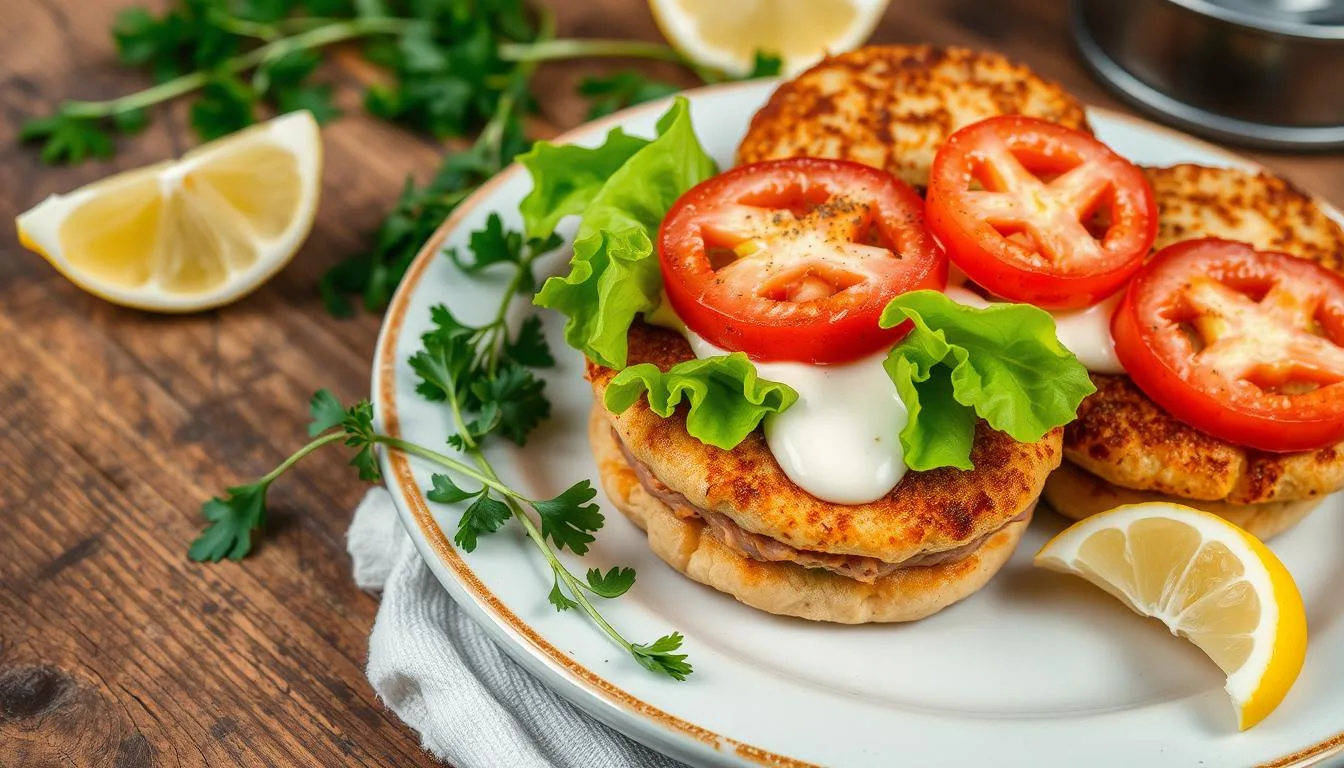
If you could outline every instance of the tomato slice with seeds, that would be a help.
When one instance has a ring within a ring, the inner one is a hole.
[[[1120,289],[1148,255],[1156,236],[1157,212],[1151,188],[1140,170],[1087,133],[1024,116],[1001,116],[966,126],[950,136],[935,156],[927,195],[929,227],[947,250],[949,258],[974,281],[998,296],[1053,309],[1071,309],[1092,305]]]
[[[947,260],[923,224],[922,201],[912,188],[884,171],[853,162],[810,158],[791,158],[740,166],[703,182],[679,198],[664,220],[659,234],[659,254],[665,289],[673,308],[690,329],[722,349],[745,352],[754,359],[831,363],[850,361],[893,345],[909,328],[881,329],[877,320],[892,297],[915,289],[943,289],[947,278]]]
[[[1178,243],[1161,250],[1134,278],[1111,322],[1118,357],[1139,388],[1176,418],[1219,439],[1262,450],[1280,452],[1320,449],[1344,441],[1344,277],[1313,262],[1279,253],[1257,251],[1247,244],[1211,238]]]

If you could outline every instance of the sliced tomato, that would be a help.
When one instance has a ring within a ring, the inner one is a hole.
[[[1156,236],[1157,214],[1153,193],[1142,171],[1088,134],[1035,118],[1002,115],[957,130],[939,150],[933,163],[927,197],[929,226],[955,264],[974,281],[998,296],[1053,309],[1088,307],[1120,289],[1147,256]]]
[[[1209,238],[1178,243],[1162,250],[1136,274],[1111,322],[1118,358],[1139,388],[1178,419],[1210,435],[1244,446],[1275,452],[1315,450],[1344,441],[1344,277],[1313,262],[1279,253],[1260,252],[1243,243]]]
[[[683,195],[664,218],[659,237],[659,254],[666,293],[674,309],[690,329],[719,347],[744,352],[754,359],[831,363],[849,361],[893,345],[909,328],[880,329],[878,321],[883,308],[895,295],[922,288],[941,290],[947,282],[947,260],[923,224],[922,202],[912,188],[884,171],[853,162],[796,157],[741,166],[703,182]]]

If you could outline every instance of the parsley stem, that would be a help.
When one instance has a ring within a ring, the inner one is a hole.
[[[303,32],[280,38],[224,62],[216,70],[238,73],[255,67],[275,56],[292,51],[312,49],[352,39],[376,35],[397,35],[405,32],[413,22],[405,19],[370,17],[318,27]],[[105,101],[65,101],[59,111],[71,117],[100,118],[147,107],[172,99],[203,87],[215,72],[196,71],[130,95]]]
[[[523,526],[528,536],[543,554],[555,575],[562,579],[570,588],[571,596],[588,616],[613,640],[628,651],[633,652],[633,646],[605,619],[588,598],[584,590],[584,586],[578,579],[559,559],[552,547],[548,545],[530,516],[515,503],[510,503],[514,515]]]
[[[261,23],[235,17],[217,9],[212,9],[208,12],[211,21],[222,29],[235,35],[257,39],[267,43],[279,38],[283,35],[274,25]]]
[[[487,475],[475,469],[466,463],[411,442],[385,435],[377,434],[372,437],[372,441],[390,447],[408,454],[418,456],[473,479],[494,490],[509,499],[516,499],[531,503],[532,500],[521,495],[506,485],[491,470]]]
[[[501,59],[507,61],[527,62],[550,61],[578,58],[599,57],[644,58],[686,64],[686,59],[668,45],[648,42],[612,39],[562,39],[525,43],[504,43],[499,46],[498,52]]]
[[[511,490],[505,490],[506,501],[513,515],[524,528],[525,532],[547,560],[554,574],[568,585],[572,597],[589,617],[613,640],[632,654],[634,646],[620,634],[600,613],[585,594],[582,583],[559,559],[554,549],[548,544],[530,515],[518,504],[518,500],[529,501],[524,497]],[[484,475],[488,476],[489,481],[481,480],[497,489],[504,487],[493,468],[478,448],[471,448],[469,452]]]
[[[516,107],[517,93],[525,89],[541,59],[519,59],[520,64],[510,74],[510,80],[519,86],[507,87],[502,91],[494,113],[477,138],[477,145],[492,149],[491,157],[496,159],[502,168],[506,159],[498,156],[504,133],[510,115]],[[563,41],[554,40],[556,25],[554,13],[542,7],[539,11],[538,33],[535,42],[523,45],[536,46],[543,46]],[[506,43],[501,46],[501,50],[506,47],[520,44]],[[506,61],[511,60],[506,57],[501,57]]]
[[[322,435],[309,442],[290,456],[268,473],[256,481],[255,485],[268,485],[286,472],[298,462],[314,451],[330,443],[339,441],[345,437],[345,433],[337,431]]]

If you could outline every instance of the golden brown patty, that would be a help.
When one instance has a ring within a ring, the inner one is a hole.
[[[1204,501],[1188,499],[1176,499],[1161,493],[1128,489],[1110,483],[1066,460],[1047,480],[1042,497],[1052,509],[1067,518],[1078,520],[1125,505],[1156,501],[1174,501],[1218,515],[1258,537],[1266,540],[1292,527],[1320,504],[1323,497],[1245,505],[1228,504],[1222,501]]]
[[[1060,430],[1053,431],[1037,443],[1023,444],[981,423],[972,455],[976,470],[943,469],[909,473],[888,496],[868,504],[842,505],[819,500],[793,483],[778,466],[759,429],[730,452],[704,444],[687,433],[682,411],[665,420],[652,411],[642,398],[622,414],[612,416],[613,426],[632,457],[645,465],[666,487],[685,496],[692,505],[723,514],[747,531],[768,536],[800,549],[874,557],[887,562],[900,562],[918,554],[951,549],[1000,529],[1036,499],[1049,472],[1060,463]],[[683,337],[664,329],[636,323],[629,332],[629,365],[649,362],[664,370],[693,356]],[[614,371],[589,362],[587,371],[599,403]]]
[[[826,59],[780,87],[754,118],[738,150],[738,163],[799,156],[847,159],[885,169],[916,187],[926,187],[934,154],[948,136],[957,129],[986,118],[1007,114],[1025,114],[1077,128],[1088,129],[1083,106],[1057,84],[1043,79],[1029,69],[998,54],[925,45],[870,46]]]
[[[1344,486],[1344,444],[1312,452],[1270,453],[1238,446],[1210,436],[1179,421],[1141,392],[1128,376],[1091,375],[1098,391],[1080,404],[1078,419],[1065,427],[1064,451],[1067,459],[1125,488],[1156,491],[1188,499],[1224,500],[1232,504],[1250,504],[1308,498],[1327,494]]]
[[[848,624],[909,621],[926,617],[980,589],[1011,557],[1031,517],[1009,524],[989,538],[965,559],[943,565],[904,568],[868,584],[827,571],[781,562],[757,562],[733,550],[708,533],[702,520],[679,518],[671,509],[648,493],[623,455],[611,428],[611,415],[598,403],[590,417],[589,436],[603,487],[613,504],[647,533],[651,549],[662,559],[692,579],[726,593],[748,605],[775,614]]]
[[[1217,237],[1250,243],[1258,249],[1276,251],[1313,260],[1332,270],[1339,271],[1344,260],[1344,232],[1311,197],[1293,187],[1287,180],[1268,174],[1186,164],[1165,168],[1144,168],[1159,208],[1159,233],[1154,247],[1159,249],[1176,242],[1203,237]]]
[[[1121,487],[1159,492],[1186,499],[1221,500],[1237,505],[1314,498],[1344,487],[1344,444],[1311,452],[1276,454],[1253,450],[1211,437],[1181,422],[1142,393],[1127,376],[1092,375],[1098,391],[1082,403],[1077,420],[1065,428],[1064,457]],[[1281,179],[1262,173],[1186,165],[1145,171],[1152,183],[1160,213],[1159,246],[1204,236],[1242,240],[1260,248],[1311,259],[1338,271],[1344,254],[1344,233],[1311,199]]]

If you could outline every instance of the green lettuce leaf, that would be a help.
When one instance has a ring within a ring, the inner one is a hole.
[[[1095,390],[1086,370],[1058,340],[1052,316],[1032,305],[998,304],[982,309],[966,307],[935,291],[916,291],[893,298],[882,314],[881,325],[889,328],[908,320],[914,325],[910,334],[888,354],[884,364],[911,416],[900,436],[909,467],[921,471],[947,466],[970,469],[976,416],[1021,442],[1037,441],[1050,430],[1074,420],[1080,401]]]
[[[668,417],[684,399],[690,405],[686,419],[687,431],[702,442],[726,450],[732,449],[754,430],[766,415],[783,411],[797,400],[797,392],[786,385],[759,378],[755,367],[742,352],[681,362],[665,372],[650,363],[635,364],[619,372],[608,384],[604,399],[606,407],[614,413],[622,413],[644,394],[653,411],[664,418]]]
[[[657,137],[636,149],[630,136],[612,134],[601,149],[557,153],[558,148],[532,150],[530,162],[537,197],[530,196],[523,209],[526,232],[549,232],[564,215],[583,208],[569,275],[549,278],[533,300],[537,305],[555,309],[568,316],[565,332],[567,342],[599,364],[616,369],[625,367],[627,355],[626,332],[637,315],[654,310],[660,301],[661,277],[653,242],[663,217],[680,195],[716,172],[714,164],[700,145],[692,129],[688,101],[679,97],[658,123]],[[623,153],[631,153],[614,171],[610,168]],[[559,173],[575,179],[572,183],[552,178]],[[605,175],[605,182],[594,190],[595,183]]]
[[[568,216],[581,214],[611,176],[635,154],[649,144],[650,140],[628,135],[618,128],[608,133],[606,141],[599,147],[593,148],[537,142],[530,151],[518,157],[517,161],[527,168],[534,181],[533,189],[520,203],[527,239],[545,239],[553,233],[560,220]]]

